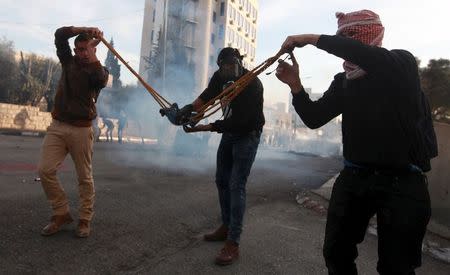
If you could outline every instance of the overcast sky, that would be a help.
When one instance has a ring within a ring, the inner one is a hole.
[[[422,65],[426,65],[429,59],[443,58],[450,59],[450,37],[448,30],[450,23],[450,2],[445,0],[372,0],[322,0],[316,1],[294,0],[259,0],[260,9],[258,21],[257,46],[257,60],[258,64],[278,51],[281,44],[288,35],[305,33],[334,34],[337,25],[335,15],[336,11],[348,12],[361,9],[370,9],[378,13],[386,29],[383,46],[389,49],[400,48],[409,50],[422,61]],[[55,57],[53,41],[53,34],[56,28],[63,25],[90,26],[97,26],[103,30],[106,38],[114,37],[115,47],[134,69],[138,69],[144,5],[144,0],[121,1],[117,0],[93,0],[63,1],[41,0],[37,1],[27,0],[0,0],[0,36],[15,42],[15,49]],[[314,93],[321,93],[327,88],[334,74],[342,70],[340,59],[309,46],[303,49],[297,49],[295,53],[300,62],[302,79],[305,86],[311,87]],[[277,80],[274,75],[267,76],[261,75],[265,88],[265,100],[269,102],[288,101],[288,88]],[[133,84],[136,80],[123,65],[121,78],[124,83]],[[98,50],[100,60],[104,61],[106,49],[101,46]]]

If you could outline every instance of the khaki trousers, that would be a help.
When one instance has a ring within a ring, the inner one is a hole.
[[[43,142],[41,156],[38,169],[42,185],[48,199],[52,206],[54,215],[62,215],[69,212],[68,201],[64,190],[56,176],[57,169],[62,163],[67,155],[70,154],[75,166],[78,179],[80,204],[79,202],[79,219],[91,220],[93,216],[93,209],[95,192],[92,171],[93,139],[93,131],[92,127],[77,127],[54,119],[51,124],[47,129],[47,133]]]

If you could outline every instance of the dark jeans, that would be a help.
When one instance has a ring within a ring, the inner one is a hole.
[[[218,149],[217,158],[216,183],[218,190],[222,219],[223,224],[229,227],[228,239],[233,241],[239,243],[245,209],[246,199],[246,182],[256,155],[261,133],[260,131],[253,131],[246,134],[239,134],[223,133],[221,141]]]
[[[334,185],[329,205],[326,228],[325,241],[323,251],[329,274],[342,274],[349,275],[358,273],[354,261],[358,255],[357,245],[363,241],[370,218],[376,214],[377,218],[378,248],[378,260],[377,269],[380,274],[415,274],[413,270],[421,265],[421,250],[422,242],[431,213],[429,196],[426,176],[417,172],[387,173],[363,170],[356,168],[345,168],[340,174]]]
[[[118,142],[121,143],[122,143],[123,128],[120,128],[119,126],[118,131]]]

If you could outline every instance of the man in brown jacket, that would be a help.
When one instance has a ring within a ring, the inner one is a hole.
[[[59,231],[62,225],[71,223],[73,220],[69,212],[68,200],[62,186],[56,176],[57,169],[69,153],[74,162],[78,178],[80,202],[79,211],[79,221],[76,233],[77,237],[88,237],[90,233],[90,222],[93,216],[94,193],[94,185],[92,171],[93,137],[92,121],[97,117],[95,103],[100,91],[106,85],[109,73],[101,64],[96,57],[96,48],[103,34],[98,28],[88,27],[72,27],[60,27],[55,33],[55,43],[58,57],[62,66],[62,73],[55,98],[55,104],[52,114],[53,120],[47,131],[42,147],[42,151],[39,166],[39,173],[44,191],[53,209],[53,215],[49,224],[43,228],[41,234],[47,236],[52,235]],[[75,55],[72,55],[68,39],[75,36]]]

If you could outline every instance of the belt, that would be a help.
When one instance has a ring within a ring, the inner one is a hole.
[[[378,167],[362,165],[356,164],[344,159],[344,164],[345,168],[351,170],[355,172],[367,174],[384,175],[397,175],[413,173],[417,173],[422,174],[423,172],[421,168],[413,164],[410,164],[406,166],[402,167]]]

